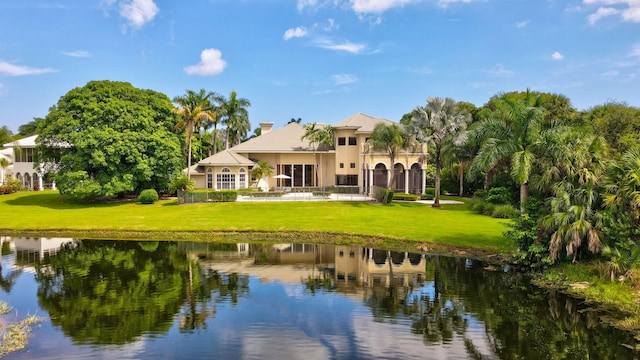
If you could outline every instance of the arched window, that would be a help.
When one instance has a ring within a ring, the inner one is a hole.
[[[387,170],[385,165],[381,163],[379,163],[375,166],[374,173],[374,178],[373,185],[386,188],[388,184],[387,183]]]
[[[24,175],[24,179],[23,184],[26,189],[31,190],[32,188],[32,186],[31,177],[29,173],[25,173]]]
[[[394,167],[395,187],[394,191],[405,191],[405,178],[406,174],[405,169],[403,165],[399,163],[396,163]]]
[[[206,188],[211,189],[213,188],[213,171],[210,167],[207,171],[206,178]]]
[[[32,179],[33,181],[33,189],[36,190],[43,190],[41,189],[40,189],[39,176],[37,173],[33,173]]]
[[[23,178],[22,174],[18,172],[17,174],[16,172],[16,179],[20,181],[22,184],[23,182]]]
[[[239,185],[238,185],[240,189],[247,188],[246,171],[243,167],[239,171]]]
[[[216,185],[217,190],[231,190],[235,189],[235,175],[230,172],[232,171],[228,168],[223,168],[220,174],[217,174],[217,187]]]

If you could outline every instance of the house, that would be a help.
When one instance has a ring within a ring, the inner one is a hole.
[[[256,162],[262,160],[267,162],[273,170],[273,175],[267,179],[268,184],[263,187],[292,188],[344,187],[363,194],[372,194],[373,186],[386,187],[392,170],[395,172],[394,190],[401,192],[421,194],[425,189],[425,166],[424,157],[426,150],[424,146],[412,152],[407,151],[398,155],[394,164],[390,164],[387,153],[368,151],[367,141],[370,137],[376,124],[380,123],[393,124],[390,120],[372,117],[361,113],[357,113],[333,125],[334,131],[333,146],[328,148],[317,147],[304,138],[305,130],[303,124],[291,123],[279,129],[272,129],[274,123],[266,122],[260,123],[261,135],[202,160],[191,166],[190,174],[197,188],[220,190],[256,187],[259,179],[251,178],[251,169]]]
[[[1,153],[9,160],[10,166],[3,170],[2,177],[4,181],[6,175],[10,175],[13,178],[20,180],[27,190],[42,190],[46,187],[55,188],[55,184],[45,184],[42,171],[35,167],[34,158],[36,145],[35,141],[38,135],[31,136],[2,145],[6,148]]]

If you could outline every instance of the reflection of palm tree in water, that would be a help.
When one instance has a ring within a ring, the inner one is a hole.
[[[23,269],[19,269],[11,271],[6,277],[2,274],[2,264],[0,264],[0,288],[2,288],[6,293],[10,292],[13,286],[14,286],[17,279],[21,274]]]

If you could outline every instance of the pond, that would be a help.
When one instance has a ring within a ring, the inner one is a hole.
[[[5,325],[34,314],[46,319],[32,329],[32,336],[26,349],[6,355],[6,359],[162,358],[285,359],[631,359],[639,355],[631,349],[637,344],[631,334],[607,326],[599,313],[575,299],[532,286],[526,277],[497,266],[464,258],[400,252],[349,246],[332,246],[301,244],[201,243],[162,241],[149,242],[0,237],[3,241],[0,299],[14,308],[1,319]]]

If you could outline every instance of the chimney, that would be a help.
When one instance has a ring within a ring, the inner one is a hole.
[[[261,135],[264,135],[270,132],[271,132],[273,124],[275,123],[271,122],[261,122],[259,123],[261,130]]]

